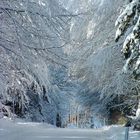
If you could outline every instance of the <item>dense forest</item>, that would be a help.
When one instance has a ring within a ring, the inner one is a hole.
[[[0,0],[0,113],[1,117],[6,116],[13,119],[20,118],[30,121],[37,122],[44,122],[61,127],[66,127],[70,124],[73,124],[80,128],[94,128],[101,127],[105,125],[116,124],[125,124],[130,117],[134,122],[140,121],[140,46],[140,0]]]

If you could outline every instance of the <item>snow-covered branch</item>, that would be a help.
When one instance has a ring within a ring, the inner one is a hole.
[[[118,18],[115,24],[116,28],[117,26],[116,37],[116,41],[118,41],[122,34],[123,35],[129,29],[129,33],[127,33],[123,46],[122,51],[125,56],[126,60],[126,63],[124,67],[124,71],[127,71],[128,69],[132,70],[134,75],[137,77],[138,73],[139,75],[140,57],[139,59],[140,51],[140,46],[139,48],[140,42],[140,9],[140,1],[138,0],[132,0],[126,7],[122,13]],[[131,28],[131,32],[130,29],[128,28]]]

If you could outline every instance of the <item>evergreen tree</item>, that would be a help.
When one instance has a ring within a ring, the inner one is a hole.
[[[116,21],[115,26],[117,27],[116,36],[115,38],[117,42],[119,40],[121,36],[125,34],[125,42],[124,40],[122,51],[126,59],[126,63],[124,67],[124,71],[127,72],[129,69],[134,75],[136,79],[140,73],[140,68],[139,70],[140,64],[140,1],[138,0],[132,0],[128,2],[128,3],[125,7],[123,11]]]

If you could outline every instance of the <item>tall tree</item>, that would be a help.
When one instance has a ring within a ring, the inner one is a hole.
[[[122,53],[124,54],[126,61],[126,63],[123,70],[126,73],[132,74],[137,81],[135,81],[135,87],[137,87],[137,93],[136,95],[132,94],[131,96],[133,97],[135,96],[137,97],[137,101],[135,104],[137,105],[136,109],[137,109],[136,113],[136,117],[140,117],[139,111],[139,107],[140,101],[139,102],[140,97],[139,90],[138,86],[139,86],[140,67],[140,1],[138,0],[129,0],[127,4],[125,6],[121,14],[116,21],[115,26],[117,27],[116,36],[115,38],[117,42],[123,35],[125,36],[123,44]]]

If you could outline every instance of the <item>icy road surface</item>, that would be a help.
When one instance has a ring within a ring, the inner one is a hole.
[[[106,127],[99,129],[63,129],[53,128],[53,127],[46,124],[34,123],[16,122],[15,123],[6,119],[1,119],[0,122],[0,140],[124,140],[124,136],[125,128],[124,128],[120,126],[114,126]],[[130,136],[129,140],[140,140],[140,132],[132,131],[130,131]]]

